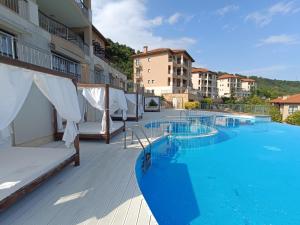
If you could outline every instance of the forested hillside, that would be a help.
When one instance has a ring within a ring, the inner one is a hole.
[[[125,74],[129,80],[132,80],[133,66],[133,62],[131,57],[135,52],[135,50],[125,45],[121,44],[120,45],[117,41],[116,43],[109,39],[106,40],[109,42],[109,46],[106,47],[106,57],[110,60],[112,64]]]
[[[270,79],[259,77],[253,76],[249,78],[251,78],[257,81],[258,87],[257,91],[257,95],[262,96],[264,96],[268,98],[275,98],[279,96],[288,95],[298,93],[300,93],[300,81],[288,81],[282,80]]]

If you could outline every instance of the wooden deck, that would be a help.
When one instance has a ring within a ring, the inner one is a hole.
[[[141,150],[138,144],[131,145],[128,149],[124,150],[122,141],[123,135],[121,134],[112,139],[111,144],[106,145],[104,141],[81,141],[81,166],[77,167],[69,166],[59,174],[48,181],[36,190],[17,203],[0,215],[0,225],[71,225],[75,224],[90,225],[153,225],[157,223],[139,189],[135,175],[135,162]],[[143,120],[161,119],[165,115],[171,113],[161,112],[159,113],[146,113]],[[50,147],[58,147],[63,144],[57,142],[46,145]]]
[[[130,225],[157,224],[157,223],[150,210],[139,189],[135,175],[135,161],[141,149],[136,144],[125,150],[123,149],[122,134],[113,139],[110,145],[98,141],[92,142],[81,142],[81,167],[76,167],[70,166],[62,172],[45,183],[35,191],[30,194],[0,215],[0,225],[70,225],[74,224],[95,225]],[[46,146],[59,146],[63,143],[52,143]]]

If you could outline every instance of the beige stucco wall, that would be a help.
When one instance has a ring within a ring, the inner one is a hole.
[[[282,119],[285,120],[286,120],[286,118],[290,115],[289,112],[289,107],[292,106],[297,106],[299,111],[300,111],[300,104],[281,104],[280,107],[280,111],[282,115]]]
[[[164,53],[163,54],[159,54],[154,56],[144,57],[140,58],[139,60],[142,66],[141,75],[143,78],[143,83],[145,88],[150,89],[152,88],[150,87],[168,86],[168,77],[171,77],[168,73],[168,64],[169,66],[168,58],[168,54]],[[150,61],[149,63],[148,59],[149,57]],[[136,73],[136,67],[134,72]],[[151,83],[153,79],[154,83]],[[147,82],[150,81],[150,84]]]
[[[198,100],[197,96],[190,94],[184,93],[182,94],[163,94],[163,96],[167,102],[169,102],[175,108],[184,108],[184,106],[185,102],[192,101],[198,101],[199,99]]]
[[[188,89],[191,84],[191,60],[187,58],[186,54],[175,54],[170,56],[174,57],[178,57],[180,59],[185,58],[188,62],[188,67],[182,64],[178,64],[174,61],[169,62],[169,53],[164,52],[162,53],[158,53],[154,55],[148,55],[139,57],[134,59],[134,81],[143,85],[144,85],[146,91],[153,92],[157,95],[161,95],[165,93],[183,93]],[[186,75],[182,75],[181,73],[183,69],[186,70]],[[177,68],[180,73],[178,76],[176,72]],[[140,74],[137,74],[138,69],[140,70]],[[138,65],[136,64],[138,59]]]

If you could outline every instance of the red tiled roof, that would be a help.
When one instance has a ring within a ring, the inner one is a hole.
[[[235,75],[229,74],[225,74],[218,77],[219,81],[221,79],[236,78],[240,79],[241,77]]]
[[[200,73],[209,72],[209,70],[205,68],[192,68],[192,73]]]
[[[144,56],[152,55],[161,53],[168,52],[172,54],[176,54],[181,53],[185,54],[193,61],[191,62],[195,62],[195,61],[187,51],[183,49],[178,49],[162,48],[156,48],[158,49],[149,50],[145,53],[146,52],[142,52],[138,54],[133,55],[132,57],[135,58],[139,57]]]
[[[244,82],[257,82],[253,79],[245,78],[242,78],[241,81]]]
[[[272,100],[271,102],[274,103],[285,103],[289,104],[287,103],[294,104],[300,104],[300,93],[298,94],[297,94],[285,97],[280,97]]]

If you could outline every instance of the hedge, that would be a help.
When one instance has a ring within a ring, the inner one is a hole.
[[[195,102],[187,102],[184,104],[184,108],[187,109],[196,109],[200,107],[200,103],[197,101],[193,101]]]
[[[298,111],[294,113],[290,115],[289,115],[285,121],[286,123],[294,125],[299,125],[300,127],[300,111]]]

